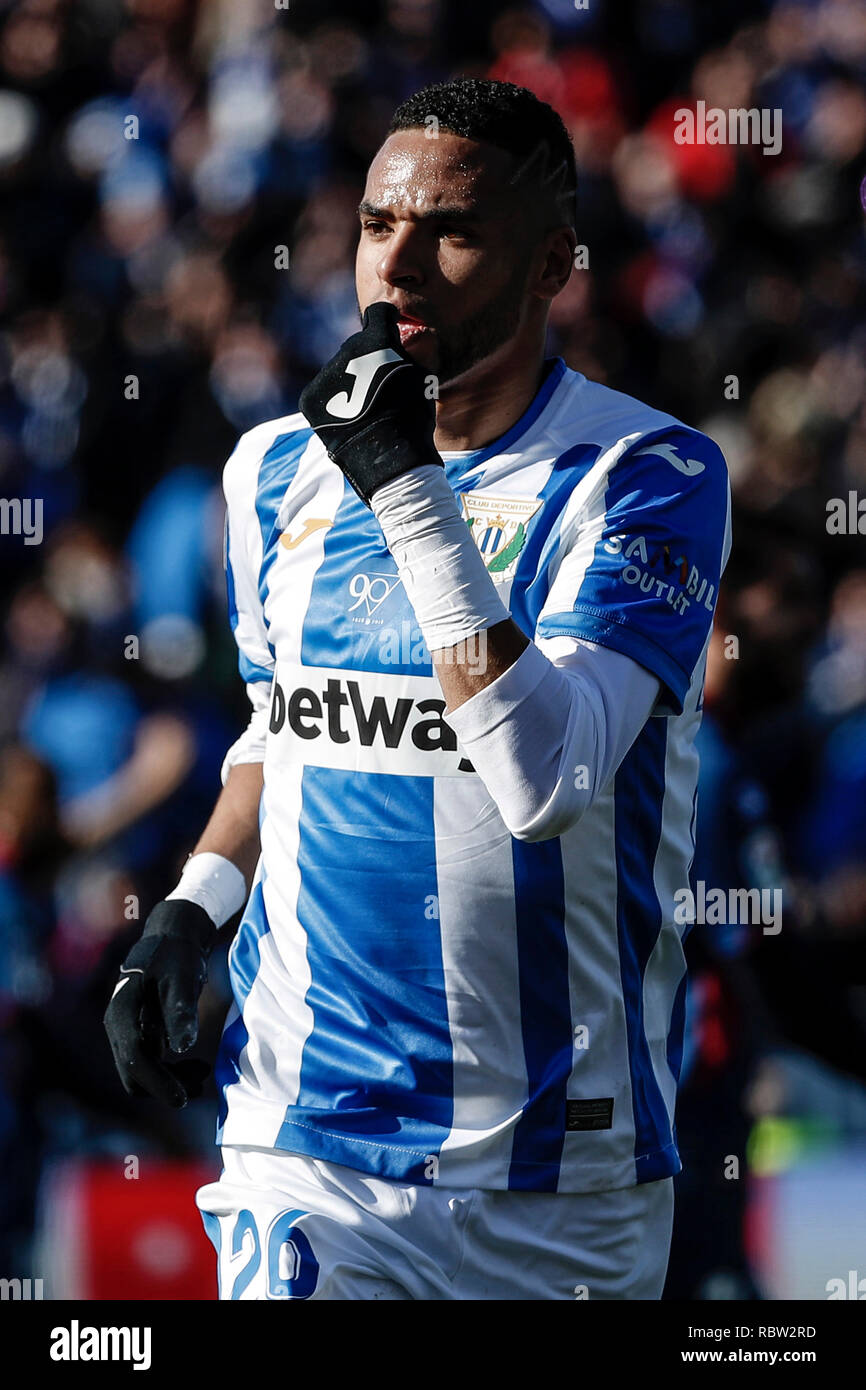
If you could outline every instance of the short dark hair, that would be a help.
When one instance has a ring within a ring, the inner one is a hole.
[[[510,153],[518,164],[514,183],[528,182],[547,192],[559,218],[575,228],[577,176],[572,140],[559,114],[527,89],[493,79],[459,78],[424,87],[398,106],[388,129],[389,135],[401,130],[429,127],[429,117],[435,117],[439,127],[453,134],[477,141],[485,141]]]

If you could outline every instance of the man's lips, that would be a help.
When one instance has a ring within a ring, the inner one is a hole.
[[[397,324],[402,346],[413,342],[424,334],[432,331],[430,325],[413,315],[401,313]]]

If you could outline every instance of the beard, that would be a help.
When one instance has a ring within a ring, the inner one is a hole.
[[[468,318],[446,331],[437,332],[438,358],[436,374],[441,384],[445,384],[462,375],[490,355],[513,337],[520,323],[523,306],[526,270],[521,265],[496,299]]]

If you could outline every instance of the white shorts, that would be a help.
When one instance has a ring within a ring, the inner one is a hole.
[[[668,1262],[673,1216],[673,1179],[599,1193],[563,1194],[416,1186],[374,1176],[331,1162],[253,1146],[223,1146],[221,1179],[198,1190],[196,1201],[218,1254],[219,1299],[438,1300],[655,1300],[661,1297]]]

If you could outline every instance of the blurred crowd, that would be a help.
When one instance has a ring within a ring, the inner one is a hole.
[[[703,1219],[677,1227],[669,1297],[757,1296],[743,1251],[743,1185],[724,1182],[722,1155],[763,1151],[754,1138],[772,1117],[818,1119],[837,1136],[866,1135],[866,559],[862,536],[827,531],[827,500],[866,494],[866,4],[861,0],[590,0],[543,0],[512,6],[492,0],[200,0],[0,0],[0,495],[42,500],[44,542],[0,535],[0,1273],[26,1275],[42,1169],[65,1154],[200,1154],[212,1143],[212,1098],[170,1115],[126,1098],[115,1078],[100,1022],[116,969],[151,906],[171,888],[217,793],[220,759],[247,716],[224,605],[220,470],[241,431],[297,407],[298,391],[357,325],[352,261],[363,175],[396,103],[429,81],[464,73],[527,85],[560,112],[576,143],[584,263],[553,307],[549,347],[571,366],[706,430],[726,451],[734,496],[734,542],[708,667],[696,875],[710,885],[785,886],[783,931],[694,929],[688,941],[693,973],[680,1119],[682,1211]],[[783,148],[676,143],[674,112],[702,100],[710,107],[782,110]],[[205,1000],[204,1048],[214,1040],[228,999],[224,962],[218,958]]]

